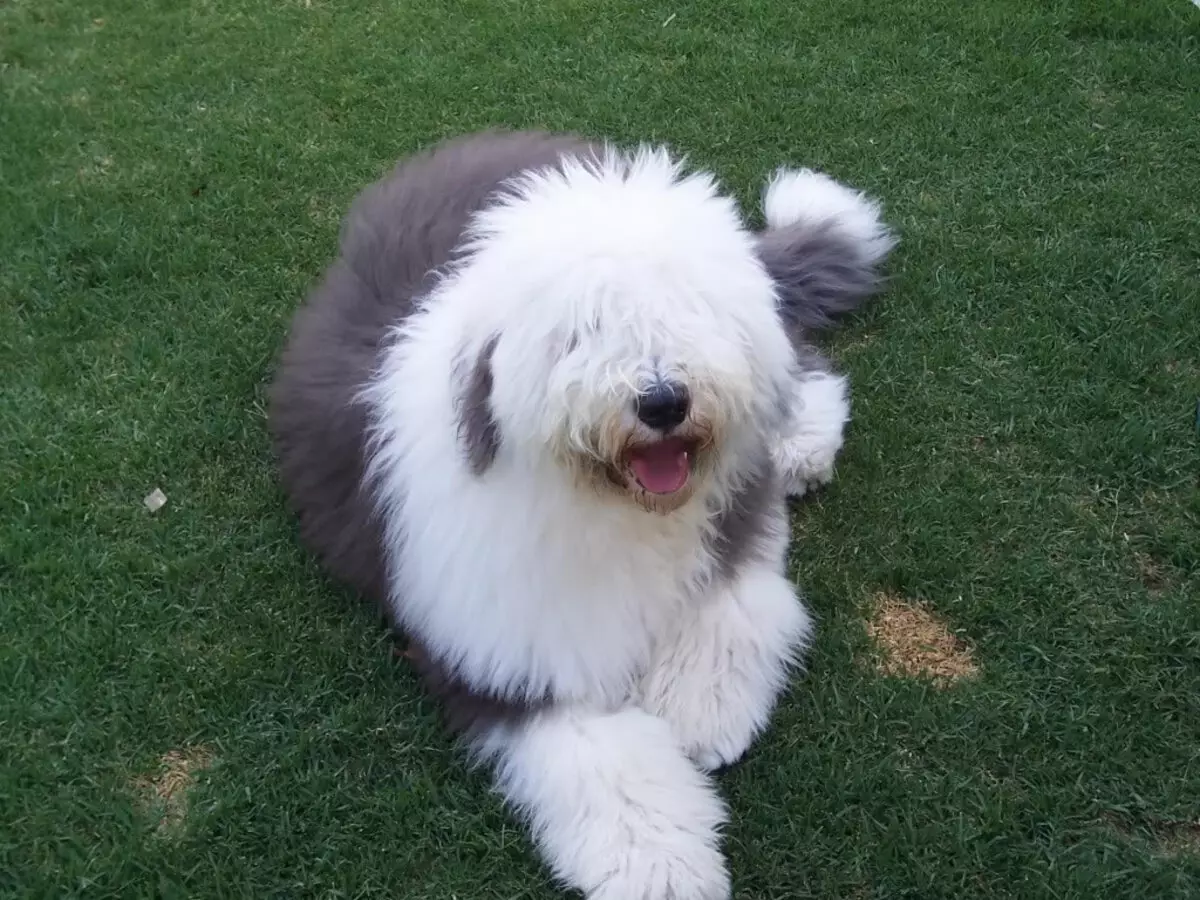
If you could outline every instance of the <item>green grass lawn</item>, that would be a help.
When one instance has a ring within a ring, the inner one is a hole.
[[[733,811],[726,841],[738,898],[1200,897],[1200,10],[1187,0],[846,0],[713,2],[334,0],[0,0],[0,891],[6,897],[398,897],[428,900],[556,897],[541,867],[481,775],[467,774],[408,670],[395,663],[377,622],[325,579],[299,546],[274,478],[264,420],[264,387],[293,309],[335,250],[339,218],[354,194],[400,156],[432,140],[489,125],[567,128],[626,141],[669,140],[753,205],[765,174],[782,161],[821,167],[881,197],[902,238],[887,299],[830,341],[855,385],[855,419],[835,484],[796,511],[795,571],[820,621],[816,650],[753,756],[721,779]],[[878,672],[865,618],[879,592],[927,605],[969,646],[979,673],[950,686]],[[197,759],[186,808],[145,806],[146,784],[170,752]],[[152,515],[141,501],[158,486],[170,501]]]

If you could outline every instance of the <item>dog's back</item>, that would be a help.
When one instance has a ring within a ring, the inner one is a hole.
[[[302,541],[337,578],[384,608],[385,579],[380,530],[372,501],[363,488],[367,412],[355,397],[376,367],[383,340],[389,329],[411,312],[413,302],[427,290],[436,271],[450,262],[471,217],[504,180],[525,170],[552,165],[566,154],[589,153],[590,145],[573,136],[523,132],[490,132],[450,141],[405,161],[358,196],[344,222],[339,255],[296,315],[271,388],[269,421],[285,493],[299,520]]]

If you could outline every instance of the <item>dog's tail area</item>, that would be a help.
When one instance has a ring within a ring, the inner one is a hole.
[[[828,328],[884,288],[883,264],[898,240],[882,220],[879,204],[864,194],[838,182],[826,174],[806,169],[778,169],[766,187],[763,203],[767,226],[758,236],[758,254],[778,287],[782,316],[790,334],[797,337],[807,331]]]

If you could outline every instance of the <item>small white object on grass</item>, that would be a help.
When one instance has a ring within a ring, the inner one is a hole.
[[[147,509],[152,513],[156,512],[164,506],[167,501],[167,497],[161,489],[155,488],[152,492],[145,497],[143,502]]]

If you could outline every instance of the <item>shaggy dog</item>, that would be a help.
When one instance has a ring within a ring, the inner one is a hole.
[[[848,415],[846,387],[805,338],[880,289],[879,270],[893,243],[873,201],[817,172],[781,169],[765,189],[765,231],[755,233],[707,173],[689,172],[663,148],[626,152],[562,134],[484,133],[450,141],[405,162],[358,197],[344,225],[339,256],[296,317],[272,391],[271,424],[284,485],[307,545],[334,575],[378,602],[411,643],[416,666],[475,760],[489,764],[506,801],[526,816],[542,856],[559,879],[594,900],[718,900],[731,894],[718,834],[727,814],[708,773],[738,759],[762,730],[810,633],[810,618],[785,572],[788,531],[785,497],[830,479]]]

